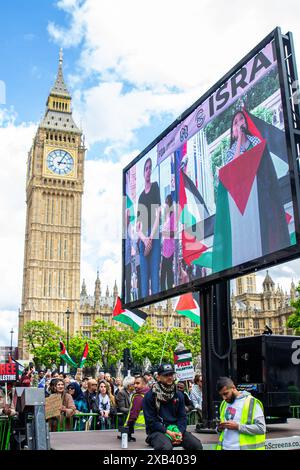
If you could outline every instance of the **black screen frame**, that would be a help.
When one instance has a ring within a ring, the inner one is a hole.
[[[243,66],[270,42],[274,40],[282,104],[288,160],[290,181],[295,223],[296,244],[286,248],[222,271],[210,274],[206,277],[196,279],[189,282],[138,300],[124,303],[127,308],[134,308],[141,307],[183,294],[187,292],[195,291],[213,285],[217,282],[227,281],[246,274],[292,260],[300,256],[300,214],[299,210],[300,192],[298,160],[296,138],[300,130],[300,123],[297,118],[298,130],[295,122],[290,103],[290,78],[286,64],[288,53],[295,80],[297,79],[297,73],[292,34],[282,35],[281,28],[277,27],[259,43],[216,83],[192,105],[188,108],[135,158],[123,169],[123,197],[122,218],[123,222],[122,251],[122,298],[125,299],[125,244],[126,228],[124,223],[126,188],[126,172],[141,159],[168,134],[184,120],[203,102],[234,75]]]

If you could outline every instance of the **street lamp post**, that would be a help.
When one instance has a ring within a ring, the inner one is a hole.
[[[68,307],[65,313],[66,314],[67,322],[67,349],[69,353],[69,327],[70,313],[71,313],[69,309],[69,307]]]
[[[12,347],[13,340],[13,336],[14,332],[13,327],[10,332],[11,336],[11,340],[10,351],[11,357],[12,359],[13,345]]]
[[[65,313],[67,321],[67,350],[69,354],[69,328],[70,312],[69,307],[68,307]],[[63,371],[66,372],[68,371],[68,366],[66,362],[64,362],[64,364]]]

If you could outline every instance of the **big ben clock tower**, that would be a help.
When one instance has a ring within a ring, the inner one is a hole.
[[[71,98],[64,80],[62,67],[63,59],[60,51],[58,72],[56,80],[47,100],[45,115],[38,128],[28,158],[26,192],[27,213],[26,222],[22,304],[19,316],[19,357],[29,358],[23,338],[23,326],[30,320],[52,321],[61,328],[66,329],[65,313],[68,307],[71,313],[69,327],[72,336],[79,328],[81,219],[81,207],[83,188],[85,150],[82,138],[82,133],[73,120],[71,105]]]

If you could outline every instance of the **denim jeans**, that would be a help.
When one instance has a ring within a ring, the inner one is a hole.
[[[152,247],[150,253],[146,256],[144,255],[145,247],[144,243],[140,240],[140,264],[141,286],[141,292],[143,298],[149,296],[149,281],[151,278],[151,295],[155,294],[159,292],[159,274],[161,251],[161,244],[160,239],[152,239]]]

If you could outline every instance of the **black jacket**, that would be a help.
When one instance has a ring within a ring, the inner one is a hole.
[[[165,433],[167,426],[176,424],[182,434],[186,431],[187,423],[187,417],[186,413],[183,394],[176,392],[173,399],[166,403],[161,403],[160,408],[158,413],[152,389],[145,396],[143,400],[143,406],[142,404],[145,419],[147,435],[156,432],[160,432]]]

